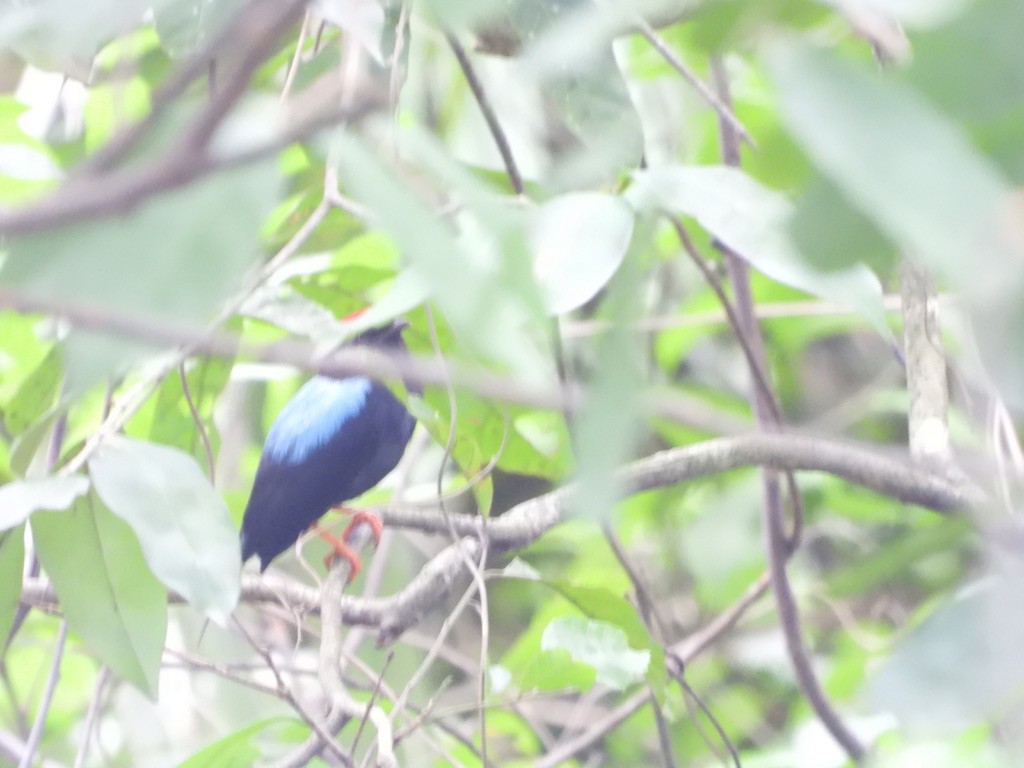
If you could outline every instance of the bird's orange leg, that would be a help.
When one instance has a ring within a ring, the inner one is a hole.
[[[361,560],[358,554],[348,543],[350,536],[357,525],[364,523],[368,525],[371,529],[375,547],[379,543],[383,528],[383,523],[379,517],[365,510],[358,510],[342,507],[337,507],[332,510],[344,514],[351,514],[352,519],[339,538],[323,528],[316,527],[318,535],[330,544],[331,550],[324,558],[325,567],[329,568],[339,558],[346,560],[350,566],[348,582],[352,582],[361,570],[362,566]]]

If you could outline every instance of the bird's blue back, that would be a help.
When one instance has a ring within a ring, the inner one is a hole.
[[[368,378],[356,377],[339,380],[317,375],[308,381],[282,409],[269,431],[264,445],[263,454],[266,460],[281,465],[301,464],[312,456],[344,428],[366,405],[373,384]]]
[[[337,379],[317,375],[306,383],[283,408],[268,433],[242,527],[242,560],[258,554],[263,569],[329,509],[372,488],[398,464],[416,423],[403,404],[385,386],[364,377]]]

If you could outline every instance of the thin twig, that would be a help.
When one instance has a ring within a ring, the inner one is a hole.
[[[500,154],[513,191],[521,197],[525,192],[524,184],[510,147],[507,137],[499,122],[488,97],[465,50],[453,33],[446,31],[445,38],[456,58],[477,103]]]
[[[718,278],[696,246],[682,222],[674,216],[668,216],[669,220],[681,244],[716,296],[727,318],[734,337],[742,350],[755,385],[755,413],[759,402],[768,414],[762,414],[776,430],[784,424],[781,404],[773,388],[766,368],[767,362],[763,340],[756,321],[752,303],[747,309],[745,320],[737,313]],[[790,499],[793,508],[792,527],[788,534],[787,550],[790,555],[798,546],[802,534],[804,515],[803,501],[793,473],[789,470],[785,474]],[[743,281],[747,279],[747,270],[737,270],[730,262],[734,280]],[[737,289],[737,296],[749,296],[749,288],[745,291]]]
[[[206,428],[196,405],[193,399],[187,377],[184,360],[178,367],[180,381],[183,393],[192,418],[203,445],[208,471],[208,475],[211,485],[215,485],[215,460],[212,445]]]
[[[92,736],[95,730],[101,708],[101,700],[109,674],[109,667],[102,666],[97,677],[92,698],[87,711],[80,743],[72,768],[84,768],[86,761]]]
[[[263,660],[273,675],[276,683],[276,695],[292,707],[299,716],[317,735],[322,741],[324,746],[328,748],[347,765],[351,765],[351,758],[336,740],[331,732],[315,717],[308,712],[296,698],[285,680],[270,651],[261,645],[241,621],[235,618],[234,623],[236,627],[246,639],[250,645]]]
[[[283,102],[287,100],[292,88],[300,63],[311,20],[311,15],[307,10],[301,24],[298,38],[293,56],[290,62],[279,100]]]
[[[688,67],[669,45],[646,20],[638,16],[636,23],[636,29],[665,60],[674,69],[682,76],[715,111],[721,120],[726,121],[743,141],[753,147],[755,143],[749,133],[738,118],[730,104],[724,101]]]
[[[447,463],[451,460],[457,435],[458,405],[455,389],[450,385],[446,388],[449,404],[449,433],[437,475],[436,492],[442,515],[448,525],[453,544],[460,547],[467,568],[476,583],[480,601],[481,633],[480,664],[478,672],[478,719],[480,732],[482,763],[487,766],[486,710],[484,703],[488,657],[489,631],[487,590],[482,566],[486,562],[487,542],[487,516],[481,516],[480,536],[481,552],[479,567],[460,545],[460,537],[451,524],[451,517],[444,500],[443,483]],[[433,313],[428,304],[426,312],[431,341],[437,356],[443,366],[444,361]]]
[[[709,707],[686,680],[682,673],[674,675],[688,703],[692,700],[711,723],[722,743],[726,748],[735,768],[741,768],[740,758],[737,749],[717,718],[713,714]],[[716,756],[720,756],[718,751],[709,739],[705,737],[706,742]],[[698,719],[694,715],[692,719],[694,726],[701,730],[703,736],[703,731],[698,724]]]
[[[309,344],[283,341],[268,345],[250,345],[234,334],[182,325],[77,302],[36,297],[0,286],[0,307],[62,318],[74,326],[160,347],[184,347],[191,353],[230,358],[245,357],[253,360],[286,364],[308,371],[336,377],[363,375],[379,380],[400,379],[408,386],[446,385],[450,382],[486,397],[502,401],[558,410],[582,407],[584,399],[575,386],[557,387],[517,381],[505,375],[463,367],[449,360],[442,366],[436,361],[401,355],[390,356],[378,350],[355,348],[339,350],[328,357]],[[647,404],[652,414],[663,416],[711,433],[738,432],[744,425],[719,415],[709,415],[707,403],[677,392],[663,393],[650,397]],[[77,470],[83,458],[80,454],[73,463]]]
[[[184,148],[173,148],[149,163],[114,171],[104,176],[66,184],[51,195],[34,204],[3,213],[0,217],[0,234],[12,236],[50,229],[84,219],[100,218],[131,211],[151,197],[179,188],[211,174],[246,165],[276,154],[290,145],[307,138],[323,128],[343,122],[353,122],[365,116],[377,107],[377,97],[368,94],[365,99],[357,100],[350,109],[338,109],[317,113],[279,133],[277,137],[232,154],[213,155],[206,152],[194,153]]]
[[[61,619],[53,653],[53,659],[51,667],[33,725],[27,739],[18,768],[29,768],[33,763],[36,751],[39,745],[53,697],[60,675],[60,669],[66,642],[68,626],[66,619]]]
[[[388,653],[377,676],[371,695],[367,703],[363,716],[360,721],[352,742],[352,752],[355,753],[361,736],[364,730],[366,724],[377,701],[386,672],[394,658],[394,650],[388,651]]]
[[[658,737],[659,747],[661,751],[663,764],[667,768],[676,768],[677,764],[674,754],[671,737],[665,717],[661,707],[656,698],[652,696],[650,701],[655,720]]]
[[[766,472],[764,478],[763,522],[770,579],[781,626],[798,685],[825,727],[854,761],[859,762],[865,755],[865,748],[841,719],[828,700],[815,673],[805,646],[799,612],[786,569],[787,561],[795,543],[786,532],[781,490],[776,473]],[[723,249],[737,301],[737,311],[743,332],[747,335],[755,355],[762,364],[765,359],[764,342],[753,312],[754,303],[750,286],[749,271],[745,262],[728,249]],[[719,122],[723,159],[727,165],[740,166],[740,147],[735,127],[720,116]],[[752,399],[759,426],[776,431],[780,425],[772,416],[769,399],[756,387]],[[720,98],[726,103],[730,103],[729,85],[723,62],[715,56],[712,61],[712,71]]]
[[[430,666],[438,655],[440,646],[444,643],[459,617],[469,604],[475,593],[478,585],[473,580],[470,586],[464,593],[457,604],[445,619],[432,646],[428,651],[424,659],[408,681],[396,700],[391,712],[391,718],[393,722],[405,707],[411,692],[423,677]]]
[[[252,18],[274,12],[276,3],[270,0],[260,3],[251,3],[243,7],[227,25],[200,49],[187,58],[179,69],[168,77],[155,91],[150,112],[138,122],[124,128],[76,169],[81,176],[94,176],[109,171],[130,155],[132,151],[146,135],[152,132],[157,122],[194,81],[208,73],[208,65],[219,52],[246,47],[250,42],[245,30],[254,23]]]

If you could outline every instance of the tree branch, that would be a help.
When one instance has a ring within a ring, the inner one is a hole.
[[[486,398],[555,410],[581,407],[584,398],[579,387],[555,387],[517,381],[506,376],[458,365],[453,361],[440,362],[435,359],[387,355],[379,351],[362,348],[339,349],[327,355],[310,344],[288,341],[259,346],[243,344],[237,335],[119,312],[91,305],[34,297],[0,286],[0,307],[25,313],[42,314],[62,319],[76,327],[142,342],[157,347],[186,347],[191,354],[231,358],[241,357],[262,362],[286,364],[307,371],[337,377],[360,375],[380,380],[400,380],[408,386],[451,385],[468,389]],[[677,392],[651,395],[648,404],[650,412],[713,434],[742,431],[747,425],[709,411],[706,403]]]
[[[882,451],[878,447],[785,433],[756,433],[662,451],[628,465],[620,473],[624,496],[737,469],[763,466],[781,470],[826,472],[892,498],[945,513],[982,506],[988,497],[979,487],[954,481],[914,464],[902,450]],[[388,598],[341,597],[339,611],[344,624],[379,628],[378,643],[387,645],[441,604],[468,576],[460,546],[470,558],[479,557],[482,522],[479,516],[449,513],[451,528],[463,538],[442,550],[401,590]],[[569,510],[574,488],[570,485],[519,504],[501,516],[487,522],[487,540],[492,551],[503,552],[527,546],[559,522]],[[321,596],[316,589],[271,574],[263,577],[248,576],[243,579],[242,600],[251,603],[286,603],[298,613],[316,614],[320,609]],[[449,527],[437,508],[425,507],[384,508],[380,512],[384,525],[448,537]],[[23,585],[22,603],[50,609],[57,604],[56,595],[43,579],[31,579]]]
[[[763,525],[771,588],[775,598],[779,621],[798,686],[824,726],[854,762],[861,762],[866,751],[858,738],[847,726],[828,699],[814,671],[803,635],[798,606],[787,573],[788,559],[798,544],[802,521],[799,491],[795,483],[790,484],[795,522],[793,536],[787,536],[782,490],[777,474],[765,471],[763,480],[764,490]],[[762,369],[766,369],[766,356],[763,336],[756,319],[747,263],[737,253],[723,247],[735,294],[739,319]],[[774,393],[754,388],[751,399],[759,426],[773,432],[781,428],[781,414],[773,410]],[[739,138],[734,125],[718,115],[723,160],[727,165],[739,167],[741,163]],[[723,60],[716,55],[712,60],[712,72],[718,94],[723,102],[731,106],[729,82]]]

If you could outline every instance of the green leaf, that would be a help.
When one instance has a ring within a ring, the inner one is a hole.
[[[552,648],[546,651],[539,649],[532,655],[518,677],[517,686],[521,691],[557,691],[564,690],[587,691],[591,689],[597,677],[597,673],[593,665],[577,660],[566,648]]]
[[[877,671],[868,689],[870,698],[877,706],[895,714],[904,726],[925,733],[946,734],[1005,713],[1008,703],[1014,700],[1024,680],[1024,666],[1019,652],[1024,639],[1024,625],[1019,608],[1019,576],[1018,572],[1015,578],[991,580],[974,584],[934,609],[903,641]]]
[[[651,636],[633,604],[623,596],[607,589],[576,584],[565,580],[544,581],[575,606],[588,618],[616,627],[623,633],[631,649],[648,653],[649,664],[645,668],[648,681],[660,698],[663,694],[667,676],[664,658],[664,650]]]
[[[138,541],[128,526],[109,511],[93,493],[78,499],[71,510],[32,516],[31,526],[40,562],[51,580],[69,625],[99,657],[100,661],[152,698],[156,698],[160,663],[167,628],[167,593],[146,566]]]
[[[170,447],[123,438],[110,438],[98,449],[88,465],[96,492],[110,510],[130,524],[137,534],[147,561],[154,574],[168,587],[179,593],[198,610],[218,622],[225,622],[239,599],[241,566],[238,536],[225,503],[214,490],[192,457]]]
[[[574,446],[578,449],[577,488],[572,504],[577,513],[601,521],[609,521],[616,501],[621,494],[621,482],[615,471],[632,456],[644,428],[639,394],[644,388],[642,346],[638,344],[630,326],[640,306],[638,298],[641,277],[635,259],[624,264],[609,289],[598,316],[609,323],[609,329],[591,340],[595,373],[588,385],[587,397],[575,424]]]
[[[276,717],[262,720],[247,726],[209,745],[179,764],[178,768],[247,768],[257,763],[263,751],[253,738],[271,726],[285,722],[292,723],[292,719]]]
[[[525,376],[548,371],[550,366],[527,331],[541,316],[542,304],[525,255],[520,213],[451,160],[451,156],[419,132],[402,136],[410,160],[417,160],[441,183],[460,192],[464,206],[454,220],[459,236],[399,178],[356,140],[344,136],[336,145],[339,167],[354,196],[374,211],[381,227],[391,235],[407,258],[420,283],[426,287],[463,345],[484,359],[501,362]]]
[[[244,4],[243,0],[184,0],[168,4],[154,12],[154,23],[162,46],[172,58],[182,58],[190,54],[221,29]]]
[[[13,397],[8,404],[5,413],[5,424],[12,433],[19,434],[25,430],[52,406],[60,388],[62,371],[61,355],[55,346],[21,383]]]
[[[12,204],[33,196],[50,187],[63,175],[50,148],[43,142],[27,134],[22,130],[19,118],[29,107],[7,95],[0,97],[0,203]]]
[[[59,408],[54,408],[22,432],[14,441],[11,446],[10,465],[12,472],[21,477],[28,477],[37,473],[46,474],[47,470],[45,453],[41,450],[44,446],[49,447],[52,434],[52,428],[60,413]]]
[[[0,643],[5,643],[11,630],[16,612],[20,604],[22,585],[24,554],[24,526],[19,526],[0,533]],[[2,502],[0,502],[0,511],[2,511]]]
[[[1008,187],[995,168],[970,145],[965,136],[916,94],[895,81],[818,50],[794,44],[779,44],[769,50],[768,64],[780,91],[783,112],[790,130],[817,165],[847,197],[905,252],[926,261],[959,287],[975,294],[991,290],[996,296],[1005,281],[1006,247],[999,244],[1001,212],[1011,203]]]
[[[788,223],[794,212],[792,204],[782,195],[764,187],[738,169],[722,166],[674,166],[639,172],[626,196],[640,211],[662,211],[694,217],[702,227],[761,272],[777,281],[814,295],[856,309],[886,339],[893,337],[885,319],[881,286],[876,276],[863,265],[854,265],[842,270],[817,270],[810,266],[790,243],[787,233]]]
[[[883,274],[889,274],[896,260],[895,248],[878,230],[872,221],[851,205],[835,185],[822,178],[811,183],[801,196],[790,222],[790,233],[794,243],[809,262],[826,270],[848,268],[861,262]]]
[[[0,531],[20,526],[36,510],[65,510],[89,490],[89,480],[81,475],[70,475],[12,482],[0,487]]]
[[[125,432],[128,436],[179,448],[189,453],[205,464],[208,460],[195,420],[183,390],[179,370],[174,370],[163,380],[158,388],[126,425]],[[230,360],[206,357],[190,360],[185,371],[190,395],[211,443],[212,450],[215,456],[218,448],[217,434],[213,420],[213,408],[230,375],[232,365]]]
[[[146,200],[124,216],[79,222],[12,239],[0,276],[26,294],[54,301],[117,308],[118,313],[166,321],[203,323],[227,295],[241,286],[242,277],[257,252],[260,223],[275,199],[277,173],[273,163],[262,163],[218,174]],[[99,369],[88,372],[94,375],[123,361],[112,359],[111,350],[101,348],[85,358]],[[92,383],[81,376],[74,380],[77,386]],[[69,359],[69,375],[76,372],[71,366],[83,361]]]
[[[607,284],[621,264],[628,250],[633,231],[634,213],[619,197],[595,193],[573,193],[554,198],[536,209],[533,216],[530,237],[534,261],[534,270],[549,313],[553,315],[565,314],[581,306],[591,299]]]
[[[8,419],[6,411],[12,401],[17,395],[24,381],[31,376],[49,355],[53,344],[40,338],[44,324],[36,317],[10,312],[0,312],[0,405],[3,409],[4,422]]]
[[[520,39],[529,45],[523,56],[522,72],[543,90],[546,100],[558,110],[565,124],[579,140],[580,145],[556,171],[556,184],[562,188],[581,188],[616,179],[621,172],[638,167],[643,156],[644,146],[643,126],[612,48],[612,39],[633,23],[629,11],[621,4],[594,3],[590,0],[518,0],[512,7],[510,18]]]
[[[574,661],[584,663],[595,669],[597,682],[617,690],[623,690],[630,685],[642,681],[648,669],[651,657],[650,650],[637,651],[630,647],[625,634],[619,627],[606,622],[570,616],[554,618],[544,631],[541,641],[541,649],[546,652],[557,650],[567,651]]]
[[[968,124],[991,121],[1018,107],[1024,100],[1024,73],[1017,60],[1021,35],[1024,30],[1024,6],[1016,0],[978,0],[971,2],[946,0],[960,6],[963,12],[946,24],[914,34],[912,59],[903,75],[908,82],[935,104],[959,121]]]

